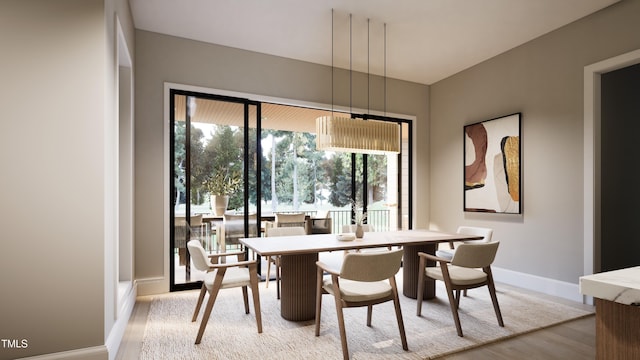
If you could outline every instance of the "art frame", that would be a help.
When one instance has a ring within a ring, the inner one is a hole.
[[[477,212],[511,214],[522,214],[521,149],[521,120],[522,116],[520,112],[504,116],[471,124],[465,125],[463,130],[464,156],[463,182],[464,186],[463,207],[465,212]]]

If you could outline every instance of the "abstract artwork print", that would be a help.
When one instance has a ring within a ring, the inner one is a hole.
[[[521,208],[521,118],[521,112],[464,126],[464,211],[471,212],[484,212],[521,214]]]

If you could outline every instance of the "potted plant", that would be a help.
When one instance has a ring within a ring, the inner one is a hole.
[[[240,171],[232,171],[227,168],[221,167],[214,171],[205,181],[204,185],[211,197],[211,207],[215,215],[220,216],[224,214],[227,208],[229,200],[229,196],[232,195],[242,187],[242,179]]]

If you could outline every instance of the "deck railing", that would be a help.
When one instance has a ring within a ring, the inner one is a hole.
[[[369,210],[367,213],[366,223],[373,226],[376,231],[388,231],[390,228],[390,210]],[[352,224],[351,214],[351,210],[328,210],[329,214],[332,219],[332,233],[341,233],[343,225]],[[303,212],[307,215],[314,217],[318,214],[318,210],[309,210]],[[283,211],[277,211],[281,213],[298,213],[302,211],[288,210]]]
[[[390,210],[369,210],[367,213],[366,223],[373,226],[376,231],[389,231],[390,215]],[[332,219],[332,233],[341,233],[343,225],[352,224],[351,217],[351,210],[329,210],[329,214]],[[316,215],[317,211],[306,211],[305,213],[313,217]]]

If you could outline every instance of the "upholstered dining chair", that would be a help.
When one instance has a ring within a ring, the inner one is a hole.
[[[371,326],[373,305],[389,301],[393,301],[403,349],[408,351],[408,348],[395,277],[400,267],[403,254],[403,249],[391,251],[377,252],[347,253],[344,258],[340,270],[333,269],[321,261],[317,262],[316,314],[315,321],[315,335],[320,336],[322,294],[330,294],[334,296],[344,359],[349,359],[349,354],[343,312],[343,308],[367,306],[367,326]],[[323,278],[324,271],[329,274],[331,278]]]
[[[300,226],[294,227],[274,227],[265,229],[265,237],[280,236],[285,236],[306,235],[305,227]],[[267,266],[266,281],[265,287],[269,288],[268,287],[270,278],[271,264],[273,263],[275,266],[277,295],[277,299],[280,299],[280,256],[268,256],[267,259]]]
[[[258,333],[262,333],[262,325],[260,303],[258,287],[257,266],[257,261],[244,261],[245,252],[234,252],[220,253],[208,256],[207,255],[199,240],[191,240],[186,244],[190,253],[195,267],[199,270],[207,273],[202,285],[194,313],[192,318],[192,322],[196,321],[199,311],[201,307],[206,293],[208,292],[209,296],[196,339],[195,344],[200,343],[218,293],[222,289],[237,287],[242,287],[244,302],[245,313],[249,314],[249,307],[247,287],[250,286],[252,294]],[[226,263],[218,264],[218,258],[236,255],[239,261]]]
[[[474,240],[461,243],[486,243],[491,242],[493,231],[494,230],[490,228],[478,227],[465,226],[461,226],[457,228],[457,233],[467,235],[483,236],[483,240]],[[453,242],[449,242],[450,249],[440,249],[436,251],[436,256],[442,258],[446,259],[451,260],[455,251],[455,246]]]
[[[417,299],[417,315],[421,317],[425,277],[443,281],[445,284],[453,318],[456,326],[458,336],[462,338],[463,334],[458,313],[460,301],[460,291],[487,285],[499,326],[504,327],[503,321],[496,294],[491,268],[500,242],[489,242],[491,243],[467,244],[462,244],[458,246],[452,259],[449,260],[421,252],[418,253],[420,260],[419,266],[420,271],[418,280]],[[432,260],[437,262],[439,266],[431,267],[426,266],[427,260]]]
[[[467,235],[483,236],[482,240],[464,241],[460,243],[484,243],[491,242],[492,239],[493,229],[489,228],[465,226],[461,226],[457,229],[457,233]],[[453,242],[449,242],[449,249],[440,249],[436,251],[436,256],[444,259],[451,260],[455,251],[455,246]],[[463,293],[465,297],[467,295],[467,290],[465,289]]]

